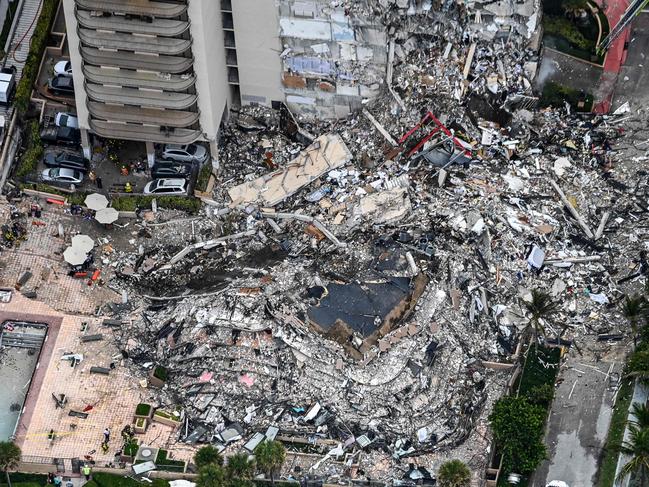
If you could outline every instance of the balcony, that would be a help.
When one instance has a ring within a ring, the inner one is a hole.
[[[196,129],[176,129],[172,131],[167,131],[158,126],[148,126],[135,124],[115,123],[91,119],[89,124],[94,133],[103,137],[127,140],[142,141],[164,144],[188,144],[196,141],[201,135],[201,131]]]
[[[191,48],[191,41],[182,39],[136,35],[125,33],[120,33],[102,32],[80,28],[78,31],[80,39],[84,45],[91,47],[117,50],[132,51],[160,55],[167,55],[172,56],[182,54]]]
[[[176,37],[181,35],[187,31],[189,27],[189,22],[178,20],[154,19],[150,22],[136,19],[131,19],[124,16],[91,16],[90,12],[81,10],[77,10],[76,15],[79,25],[84,28],[96,30],[104,30],[137,34],[154,35],[161,37]]]
[[[95,48],[82,46],[80,50],[83,59],[85,63],[94,65],[130,69],[136,69],[162,73],[167,73],[178,74],[186,72],[193,66],[193,58],[169,56],[159,56],[120,51],[106,51]]]
[[[136,123],[172,127],[185,128],[193,125],[199,121],[199,112],[150,109],[130,106],[116,105],[109,105],[90,101],[88,105],[89,112],[93,118],[107,121]]]
[[[114,104],[132,105],[147,108],[152,108],[174,110],[186,110],[196,104],[197,96],[192,94],[178,93],[157,91],[141,90],[133,88],[108,86],[86,83],[86,93],[91,100],[103,103]]]
[[[85,76],[88,81],[97,84],[114,85],[137,88],[182,92],[187,90],[194,86],[195,82],[195,75],[175,75],[161,76],[155,73],[109,68],[105,68],[84,64],[82,68]]]
[[[83,9],[91,11],[114,13],[119,13],[131,15],[146,16],[156,18],[175,18],[180,16],[187,11],[187,5],[183,3],[168,3],[150,0],[76,0],[77,7]]]

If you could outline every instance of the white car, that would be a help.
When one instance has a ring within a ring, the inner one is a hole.
[[[46,181],[58,182],[59,183],[76,184],[74,185],[80,184],[83,180],[83,175],[80,171],[67,168],[62,168],[58,167],[56,168],[45,169],[42,173],[42,179]]]
[[[149,182],[143,189],[144,194],[163,195],[186,195],[186,183],[185,179],[174,178],[172,179],[155,179]]]
[[[559,480],[552,480],[545,486],[548,487],[569,487],[569,486],[566,482]]]
[[[54,65],[54,71],[55,75],[65,76],[72,77],[72,66],[70,60],[61,60]]]
[[[196,162],[201,163],[205,161],[208,155],[205,147],[197,144],[179,145],[168,144],[164,146],[162,153],[162,159],[172,160],[184,162]]]
[[[66,127],[78,129],[79,125],[78,118],[68,113],[62,112],[58,112],[55,116],[55,125],[58,127]]]

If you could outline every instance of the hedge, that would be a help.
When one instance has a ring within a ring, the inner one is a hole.
[[[57,11],[60,0],[43,0],[41,11],[39,18],[31,38],[29,52],[23,69],[22,76],[17,86],[14,104],[20,118],[27,110],[29,106],[33,86],[37,78],[42,57],[48,41],[49,33]]]
[[[38,120],[32,120],[28,126],[26,132],[26,143],[27,149],[23,154],[16,168],[15,175],[18,178],[23,179],[36,172],[38,162],[42,159],[44,151],[40,136],[40,128]]]
[[[23,183],[18,185],[21,190],[27,189],[47,193],[58,195],[64,197],[70,205],[84,205],[86,196],[90,193],[84,192],[67,193],[58,188],[42,183]]]
[[[129,196],[116,197],[112,199],[112,207],[119,211],[134,211],[138,208],[143,209],[151,209],[152,202],[155,198],[158,207],[169,209],[173,209],[185,211],[193,214],[198,212],[201,207],[201,201],[192,197],[168,196],[140,196],[135,195]]]
[[[101,472],[92,472],[92,480],[91,480],[85,484],[85,487],[141,487],[143,484],[132,478],[124,476]],[[168,487],[169,485],[168,481],[163,479],[153,478],[150,483],[145,484],[151,487]]]
[[[212,167],[211,162],[207,162],[209,163],[204,164],[199,173],[198,176],[195,188],[197,191],[204,192],[207,188],[210,178],[212,174]]]

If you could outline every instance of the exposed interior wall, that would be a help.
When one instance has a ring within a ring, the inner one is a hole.
[[[279,13],[276,0],[232,0],[232,7],[241,95],[241,101],[243,105],[257,103],[270,106],[272,101],[284,101],[284,94],[281,81],[282,71],[281,55],[282,47],[279,36]]]
[[[229,94],[225,56],[225,51],[220,8],[220,2],[216,0],[189,0],[188,13],[191,21],[190,30],[193,42],[192,49],[194,57],[194,69],[197,78],[196,86],[200,111],[200,123],[205,141],[213,141],[217,139],[220,123],[227,103]]]
[[[322,118],[344,117],[352,111],[361,108],[361,101],[377,96],[385,79],[387,59],[387,38],[383,25],[370,15],[356,15],[342,5],[337,6],[326,0],[282,0],[279,5],[280,15],[280,36],[284,49],[282,55],[283,81],[287,104],[294,110],[304,115]]]
[[[75,0],[63,0],[63,6],[65,14],[67,37],[70,59],[72,63],[75,92],[75,98],[78,121],[81,129],[89,130],[89,114],[87,106],[87,98],[84,86],[84,75],[82,69],[82,60],[80,52],[80,42],[77,30],[78,25],[75,14]]]

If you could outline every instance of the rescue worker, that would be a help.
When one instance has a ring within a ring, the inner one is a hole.
[[[89,481],[91,476],[91,467],[86,463],[83,468],[82,471],[86,479],[86,481]]]
[[[131,193],[132,191],[132,187],[129,181],[125,185],[125,192],[127,193]]]

